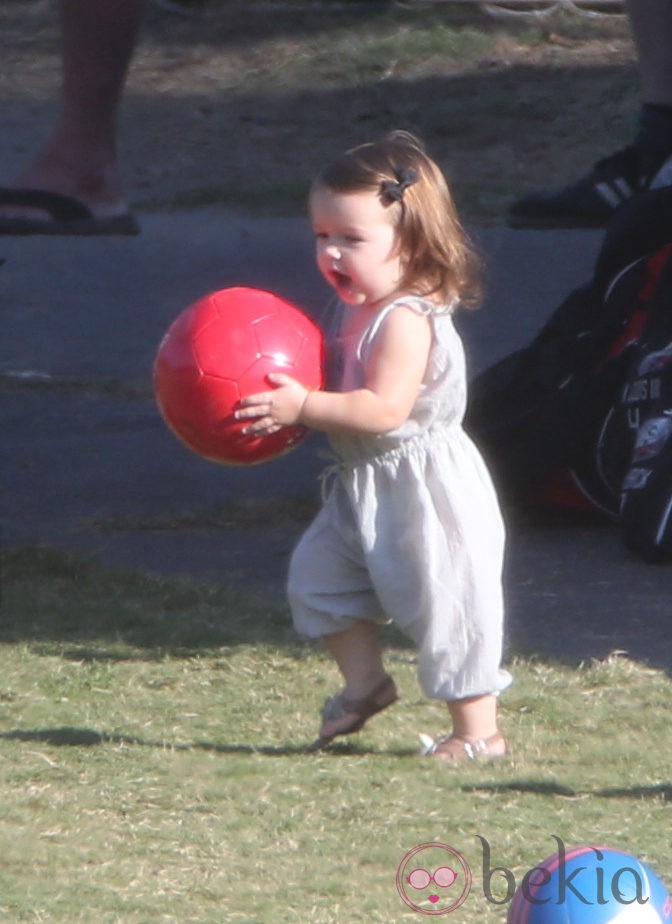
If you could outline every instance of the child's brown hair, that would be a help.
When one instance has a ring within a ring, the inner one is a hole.
[[[362,191],[377,191],[383,205],[397,213],[391,215],[398,237],[402,258],[406,267],[400,288],[418,295],[440,299],[442,303],[449,304],[458,299],[465,305],[474,307],[480,296],[480,260],[469,241],[459,217],[444,175],[436,163],[427,155],[421,142],[415,136],[403,131],[394,131],[375,142],[361,145],[348,151],[323,169],[314,181],[313,188],[321,186],[335,193],[350,193]]]

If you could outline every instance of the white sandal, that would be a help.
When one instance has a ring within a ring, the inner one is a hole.
[[[497,732],[487,738],[472,738],[455,734],[435,740],[425,735],[421,735],[421,755],[430,756],[446,761],[472,760],[486,758],[498,758],[506,755],[508,751],[506,741],[500,732]]]

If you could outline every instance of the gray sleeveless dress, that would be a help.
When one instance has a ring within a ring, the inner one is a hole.
[[[403,297],[381,310],[364,334],[348,338],[337,337],[328,350],[337,367],[335,390],[348,391],[364,385],[367,359],[376,336],[389,313],[402,307],[429,316],[434,336],[424,380],[412,413],[400,428],[382,435],[330,434],[330,442],[338,461],[325,472],[325,504],[298,544],[290,564],[288,592],[294,623],[299,632],[313,639],[348,629],[358,618],[393,623],[414,640],[418,649],[418,677],[424,693],[431,697],[449,700],[502,691],[512,679],[501,667],[503,612],[501,577],[504,542],[503,523],[491,479],[479,452],[461,426],[467,397],[463,344],[454,326],[450,308],[439,311],[431,302],[415,297]]]

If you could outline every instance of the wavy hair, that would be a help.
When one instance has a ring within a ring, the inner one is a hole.
[[[336,193],[377,192],[384,207],[390,210],[390,216],[397,233],[401,256],[405,267],[400,287],[414,294],[439,299],[446,305],[458,300],[467,307],[474,307],[480,302],[482,262],[462,226],[446,180],[440,168],[426,153],[421,141],[406,131],[393,131],[379,140],[352,148],[325,167],[314,180],[313,189],[320,186]]]

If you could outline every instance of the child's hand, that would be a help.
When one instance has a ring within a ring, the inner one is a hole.
[[[236,419],[259,418],[243,429],[244,434],[267,435],[277,432],[284,426],[293,425],[299,422],[302,409],[309,391],[296,380],[282,373],[273,373],[268,376],[269,383],[276,386],[275,390],[254,394],[241,400],[239,408],[235,413]]]

